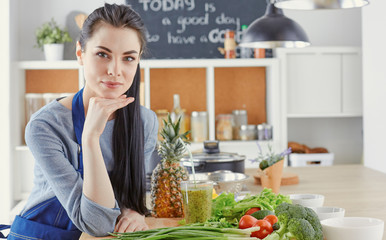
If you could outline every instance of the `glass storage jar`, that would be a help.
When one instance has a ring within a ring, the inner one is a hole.
[[[273,132],[272,129],[272,125],[266,124],[267,123],[264,123],[257,125],[257,132],[258,140],[271,140],[273,135],[272,136]]]
[[[255,140],[256,139],[257,131],[257,126],[255,125],[241,125],[239,128],[239,136],[240,140],[247,141],[251,140]]]
[[[164,140],[163,139],[160,133],[162,129],[164,124],[163,125],[163,120],[167,121],[168,114],[168,110],[164,109],[159,109],[161,110],[156,110],[156,113],[159,127],[158,125],[158,140],[160,141]]]
[[[243,125],[247,125],[248,123],[247,110],[233,110],[232,113],[234,121],[233,130],[233,139],[237,140],[241,140],[240,136],[239,135],[240,126]]]
[[[200,111],[193,111],[191,114],[191,138],[193,142],[204,142],[202,141],[208,140],[208,119],[207,112],[203,111],[199,112]]]
[[[43,94],[37,93],[26,93],[25,96],[25,126],[29,121],[31,116],[42,107],[44,106]]]
[[[222,141],[232,140],[233,138],[233,115],[231,114],[221,114],[217,116],[217,120],[216,135],[217,140]]]

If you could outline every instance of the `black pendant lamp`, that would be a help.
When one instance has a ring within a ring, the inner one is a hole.
[[[250,25],[243,34],[241,44],[240,42],[240,47],[255,48],[276,48],[280,47],[289,48],[296,48],[305,47],[310,45],[307,35],[300,25],[294,21],[284,16],[283,11],[275,7],[272,2],[268,3],[265,15],[251,23]]]
[[[342,9],[351,8],[362,7],[370,3],[369,2],[368,0],[276,0],[275,6],[279,8],[287,9],[304,10],[328,9]]]

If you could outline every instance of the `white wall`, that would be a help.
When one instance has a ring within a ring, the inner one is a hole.
[[[10,143],[9,145],[10,134],[9,127],[10,121],[9,117],[10,113],[10,96],[9,81],[7,81],[10,77],[10,48],[6,46],[10,46],[10,0],[0,1],[0,28],[4,35],[0,39],[0,46],[3,46],[0,61],[0,77],[1,81],[0,96],[0,107],[2,115],[0,119],[0,151],[1,155],[0,160],[1,171],[0,176],[0,180],[1,186],[0,191],[3,193],[11,192],[11,178],[10,174],[11,170],[10,153]],[[0,200],[0,223],[8,223],[9,219],[9,211],[11,204],[11,196],[2,194]]]
[[[64,59],[75,59],[75,43],[79,30],[75,22],[74,17],[80,13],[90,14],[96,8],[103,6],[104,2],[121,4],[125,3],[125,0],[84,0],[80,1],[76,0],[68,0],[64,1],[60,0],[19,0],[18,19],[19,17],[18,31],[20,36],[18,40],[19,52],[19,60],[43,60],[44,58],[43,52],[39,49],[34,47],[36,44],[35,33],[36,29],[46,22],[50,21],[52,16],[61,27],[66,26],[69,31],[71,36],[73,39],[73,43],[65,43],[65,52]]]
[[[386,15],[383,13],[386,8],[386,1],[371,1],[371,3],[363,9],[362,15],[363,43],[363,98],[364,104],[363,111],[364,115],[363,119],[364,123],[364,160],[365,166],[379,170],[386,173],[386,155],[385,151],[386,139],[386,109],[385,105],[386,101],[386,63],[385,59],[386,53]]]
[[[312,46],[361,46],[361,36],[362,32],[361,21],[361,8],[354,8],[352,9],[317,10],[284,10],[284,14],[301,25],[311,41]]]

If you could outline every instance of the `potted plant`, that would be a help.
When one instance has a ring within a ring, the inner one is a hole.
[[[52,18],[51,21],[43,24],[41,27],[36,30],[36,35],[37,47],[44,50],[46,60],[50,61],[54,61],[63,60],[63,51],[65,42],[71,42],[72,40],[67,30],[60,28],[56,22]]]
[[[281,181],[284,163],[284,156],[291,154],[291,148],[289,148],[280,153],[275,153],[271,145],[268,143],[268,152],[264,154],[261,147],[258,142],[257,144],[259,151],[257,158],[250,161],[259,163],[259,173],[262,187],[271,188],[273,192],[278,193],[280,188]]]

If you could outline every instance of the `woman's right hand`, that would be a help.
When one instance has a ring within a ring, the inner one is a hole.
[[[82,136],[90,136],[99,137],[103,132],[107,122],[112,114],[117,110],[126,106],[134,101],[134,97],[128,97],[125,95],[123,95],[118,98],[114,99],[110,99],[95,97],[90,98],[87,112]]]

